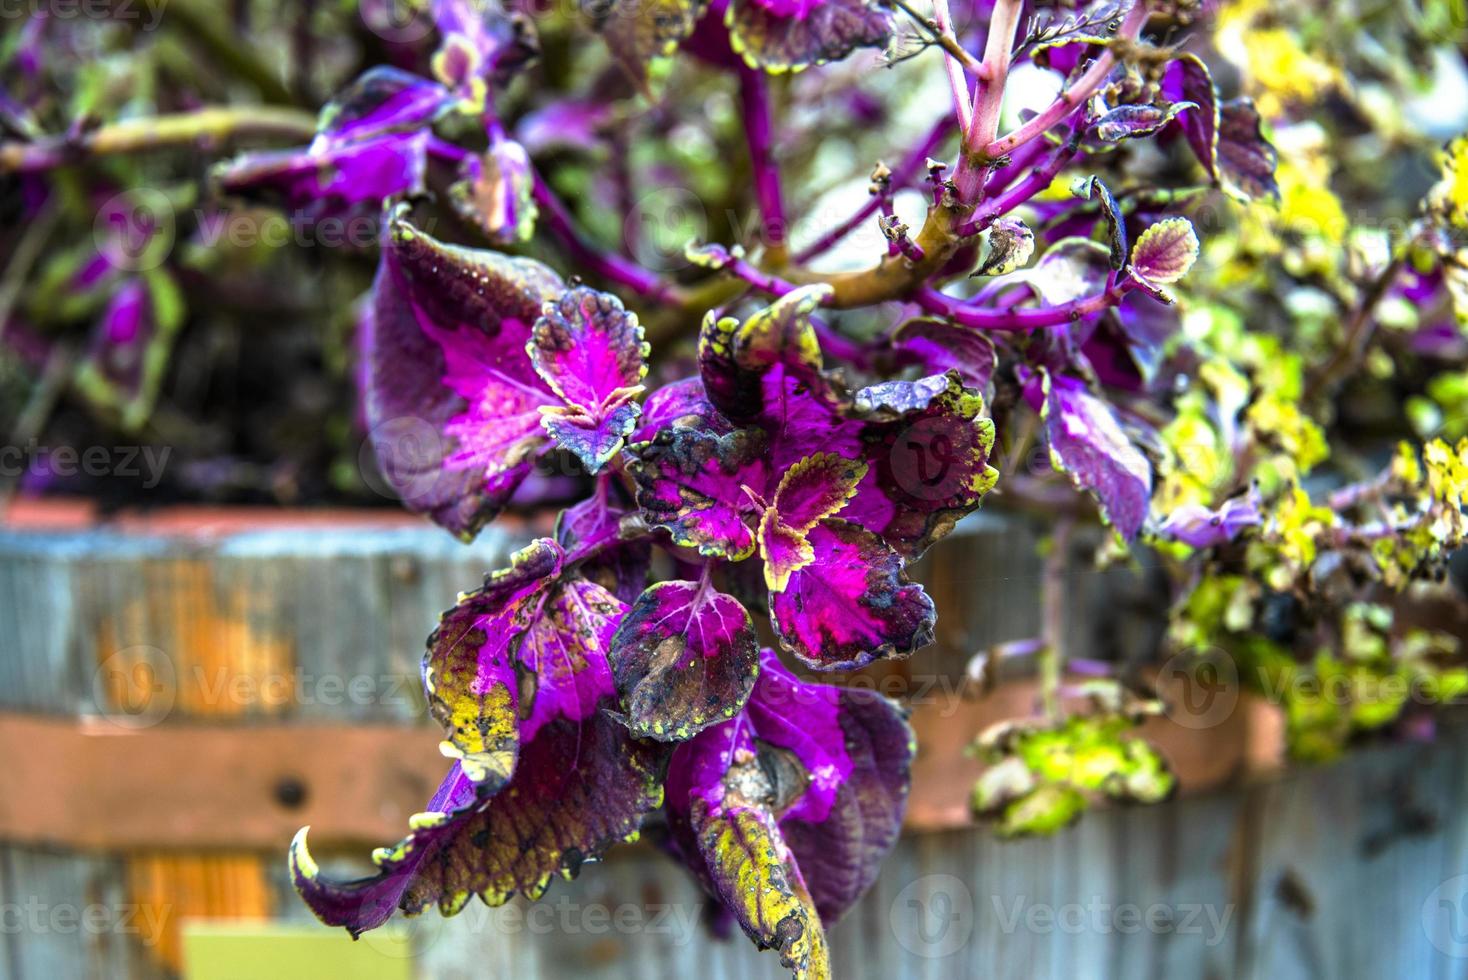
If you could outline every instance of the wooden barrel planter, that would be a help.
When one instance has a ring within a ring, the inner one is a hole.
[[[686,874],[648,845],[623,846],[572,882],[557,882],[542,902],[408,920],[353,943],[342,932],[319,927],[288,886],[283,853],[294,830],[308,823],[320,857],[360,860],[372,846],[394,840],[437,785],[443,766],[418,683],[422,642],[443,607],[542,527],[532,522],[498,524],[468,548],[428,525],[391,515],[181,511],[100,521],[84,507],[14,507],[0,531],[0,746],[5,759],[0,808],[0,976],[24,980],[66,977],[517,977],[781,976],[775,956],[708,937],[715,911]],[[961,750],[986,723],[1028,712],[1035,688],[1021,677],[984,692],[957,682],[975,650],[1036,633],[1039,567],[1032,528],[979,514],[916,569],[940,607],[938,643],[892,672],[862,678],[912,700],[921,745],[906,833],[869,896],[829,933],[838,976],[1005,977],[1450,977],[1468,968],[1468,820],[1468,730],[1445,725],[1436,743],[1357,750],[1335,766],[1286,771],[1279,766],[1280,723],[1274,708],[1246,697],[1207,725],[1180,715],[1147,723],[1182,778],[1179,797],[1158,807],[1097,809],[1054,838],[1004,842],[971,824],[965,801],[979,766]],[[1068,632],[1072,651],[1125,655],[1155,640],[1145,580],[1072,569]]]

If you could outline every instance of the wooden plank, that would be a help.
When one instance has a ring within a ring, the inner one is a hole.
[[[0,717],[0,746],[7,758],[6,792],[0,796],[0,840],[105,849],[194,848],[254,848],[279,852],[302,824],[318,825],[323,839],[383,842],[401,836],[408,817],[424,806],[446,766],[429,731],[389,726],[353,728],[310,725],[163,725],[142,729],[122,728],[105,719],[76,723],[20,715]]]

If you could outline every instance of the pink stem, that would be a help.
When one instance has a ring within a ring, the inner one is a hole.
[[[1003,156],[1019,146],[1042,134],[1058,123],[1077,107],[1085,103],[1105,81],[1115,64],[1115,56],[1109,48],[1098,57],[1081,77],[1067,89],[1045,110],[1001,139],[990,139],[983,148],[984,155],[991,158]],[[1117,34],[1118,40],[1133,41],[1140,33],[1150,16],[1146,0],[1138,0],[1127,16]]]
[[[774,159],[772,144],[772,120],[768,88],[764,73],[740,63],[740,89],[747,140],[754,178],[756,198],[764,221],[764,241],[770,248],[784,248],[788,227],[786,223],[778,168]]]
[[[991,15],[983,64],[984,77],[980,77],[978,94],[975,101],[974,124],[968,140],[968,146],[983,146],[993,141],[997,133],[1000,111],[1013,52],[1014,41],[1023,7],[1023,0],[997,0]]]
[[[1130,287],[1126,281],[1109,287],[1101,293],[1057,306],[1020,310],[1008,308],[981,308],[966,305],[963,301],[945,295],[929,287],[924,287],[914,294],[914,300],[926,310],[949,318],[960,325],[983,330],[1003,332],[1027,332],[1074,322],[1116,304]]]
[[[971,128],[973,115],[972,95],[964,68],[954,56],[945,51],[943,55],[955,108],[955,114],[961,131],[967,139]],[[932,0],[936,29],[943,35],[958,43],[954,30],[948,0]]]

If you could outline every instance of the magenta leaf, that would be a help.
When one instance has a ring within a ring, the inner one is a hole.
[[[712,425],[719,414],[707,397],[701,377],[692,377],[660,386],[650,393],[643,404],[639,428],[629,441],[642,442],[652,439],[660,430],[678,425],[687,426]]]
[[[378,462],[388,484],[410,509],[427,514],[457,535],[470,538],[500,509],[527,474],[533,457],[547,445],[539,408],[560,401],[535,373],[524,348],[543,303],[558,296],[564,287],[556,274],[536,261],[446,245],[414,227],[399,208],[389,219],[388,237],[362,327],[366,416]]]
[[[725,18],[733,48],[751,68],[779,73],[840,59],[859,47],[882,47],[892,34],[892,14],[886,7],[868,0],[730,0]]]
[[[520,11],[508,11],[501,4],[488,4],[474,0],[431,0],[431,14],[441,38],[440,49],[435,53],[433,65],[437,77],[469,98],[478,87],[477,82],[505,83],[539,54],[539,44],[530,18]]]
[[[810,666],[823,670],[853,670],[877,659],[906,657],[932,641],[936,617],[934,605],[921,586],[908,582],[902,558],[877,535],[848,521],[828,518],[807,534],[812,560],[791,572],[784,590],[771,593],[771,620],[781,645]]]
[[[867,471],[867,464],[832,453],[821,453],[803,459],[782,476],[773,499],[761,518],[757,533],[759,549],[765,564],[765,581],[771,592],[781,592],[786,586],[791,574],[814,561],[814,554],[806,534],[822,520],[839,512],[853,495]]]
[[[533,198],[533,174],[530,159],[521,144],[507,139],[495,139],[482,156],[465,156],[460,167],[459,178],[449,189],[449,201],[460,215],[483,231],[496,245],[509,246],[528,241],[533,234],[538,210]]]
[[[1163,76],[1162,91],[1164,96],[1174,102],[1192,102],[1198,107],[1178,117],[1177,122],[1194,154],[1212,180],[1218,177],[1218,134],[1220,119],[1219,97],[1210,72],[1205,63],[1194,54],[1183,54],[1168,64]]]
[[[637,485],[637,502],[649,527],[667,529],[675,545],[696,548],[701,554],[739,560],[755,551],[755,537],[745,519],[752,519],[759,509],[742,490],[742,486],[765,487],[770,469],[766,457],[768,441],[762,431],[756,428],[728,430],[727,423],[717,427],[713,424],[677,425],[660,430],[652,440],[628,446],[628,470]]]
[[[758,645],[750,617],[738,600],[695,582],[675,581],[654,584],[632,605],[611,643],[610,662],[628,728],[636,735],[661,741],[681,741],[736,714],[747,700],[759,669]]]
[[[828,417],[836,406],[836,397],[823,372],[823,357],[810,316],[830,294],[830,286],[816,285],[794,290],[741,322],[734,318],[706,317],[700,334],[699,357],[701,377],[709,401],[736,425],[757,422],[772,430],[801,428],[796,422]],[[809,452],[776,462],[777,466],[791,464]]]
[[[1099,501],[1103,515],[1126,540],[1135,538],[1146,519],[1151,495],[1151,466],[1125,434],[1108,404],[1087,392],[1084,383],[1070,377],[1045,375],[1042,415],[1052,463],[1057,470],[1067,473],[1077,488],[1089,491]]]
[[[773,948],[796,975],[828,975],[824,928],[840,920],[874,881],[883,858],[896,841],[905,809],[913,749],[912,732],[895,706],[874,692],[803,683],[789,673],[771,652],[763,652],[761,677],[742,717],[707,730],[674,750],[667,779],[667,806],[672,846],[708,892],[724,904],[759,948]]]
[[[440,145],[428,127],[455,104],[452,94],[441,85],[391,67],[376,67],[363,74],[320,112],[317,136],[307,148],[247,153],[216,169],[214,176],[223,191],[239,194],[262,194],[279,198],[287,208],[317,219],[341,215],[363,206],[375,212],[385,197],[422,192],[430,148]]]
[[[318,139],[313,146],[328,144],[337,145],[392,133],[418,132],[430,125],[453,106],[454,98],[442,85],[390,66],[376,66],[365,72],[336,95],[320,112],[317,125]]]
[[[627,610],[627,605],[599,584],[579,578],[566,581],[546,597],[518,649],[521,684],[521,739],[530,742],[544,726],[562,718],[579,723],[591,717],[615,690],[608,660],[612,639]]]
[[[1199,255],[1199,243],[1190,220],[1180,217],[1165,218],[1148,227],[1138,239],[1133,249],[1131,275],[1147,292],[1163,302],[1171,302],[1171,297],[1162,287],[1180,280],[1189,271]]]
[[[640,411],[633,399],[642,392],[649,348],[635,314],[627,311],[616,297],[585,287],[575,287],[547,307],[534,325],[527,350],[538,374],[566,404],[545,410],[543,425],[559,445],[577,455],[593,474],[615,456],[624,439],[634,431]]]
[[[155,269],[124,281],[108,302],[92,334],[86,357],[76,375],[75,385],[91,403],[115,415],[122,428],[131,431],[143,425],[151,415],[184,314],[183,299],[172,277],[162,269]]]
[[[1160,535],[1200,549],[1222,545],[1238,538],[1247,528],[1258,526],[1262,520],[1257,492],[1227,500],[1217,511],[1196,503],[1185,504],[1175,508],[1157,530]]]

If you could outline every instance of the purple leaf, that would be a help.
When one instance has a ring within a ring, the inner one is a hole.
[[[432,16],[442,39],[441,46],[434,59],[435,70],[446,83],[468,94],[473,88],[476,80],[500,84],[507,82],[517,71],[539,55],[539,43],[530,18],[518,11],[507,11],[499,4],[490,4],[468,0],[432,0]]]
[[[551,270],[532,260],[445,245],[410,224],[399,209],[389,220],[389,234],[363,324],[366,416],[377,460],[389,485],[411,510],[422,512],[458,535],[471,538],[506,502],[528,472],[531,458],[545,443],[539,408],[559,401],[534,372],[524,348],[543,303],[559,295],[563,285]]]
[[[373,856],[379,873],[353,882],[326,879],[308,851],[306,829],[299,832],[290,849],[290,867],[294,886],[323,923],[345,927],[355,935],[384,923],[396,908],[413,915],[434,904],[445,915],[456,914],[475,893],[490,906],[500,906],[516,893],[538,900],[556,874],[573,877],[585,861],[597,859],[617,842],[636,838],[643,817],[662,803],[661,771],[665,749],[633,739],[624,727],[600,711],[579,723],[561,718],[546,725],[523,747],[516,775],[501,793],[479,803],[472,784],[455,765],[425,812],[409,819],[410,834],[394,846],[379,849]]]
[[[614,635],[628,606],[600,585],[589,581],[577,579],[564,582],[546,597],[518,649],[518,660],[521,667],[521,739],[527,742],[535,738],[541,729],[559,718],[580,723],[596,713],[601,703],[615,693],[608,657]]]
[[[533,174],[530,160],[521,144],[505,139],[495,139],[482,157],[466,156],[461,164],[459,180],[449,187],[449,201],[462,217],[479,228],[495,244],[509,246],[528,241],[533,234],[538,210],[533,198]]]
[[[1192,101],[1178,101],[1162,106],[1146,104],[1122,105],[1110,110],[1096,122],[1097,135],[1104,141],[1112,142],[1148,136],[1160,131],[1185,111],[1196,112],[1200,107]]]
[[[215,179],[225,192],[240,194],[266,193],[279,197],[287,208],[318,219],[351,213],[360,205],[369,205],[374,213],[386,197],[422,192],[430,148],[440,145],[428,129],[434,120],[452,107],[455,99],[444,86],[385,65],[365,72],[323,109],[318,120],[318,135],[307,148],[247,153],[215,170]]]
[[[771,594],[771,619],[781,645],[810,666],[823,670],[853,670],[877,659],[908,656],[932,641],[936,617],[933,603],[920,586],[907,581],[902,558],[875,534],[845,520],[829,519],[814,527],[807,535],[812,554],[810,562],[790,573],[785,589]]]
[[[1227,500],[1216,512],[1200,504],[1186,504],[1174,509],[1158,530],[1159,535],[1170,538],[1199,549],[1222,545],[1237,538],[1246,528],[1258,526],[1262,520],[1257,493]]]
[[[647,540],[624,540],[622,536],[623,521],[631,515],[608,476],[598,477],[596,492],[589,498],[565,510],[559,515],[555,530],[555,538],[567,552],[567,564],[579,563],[579,572],[588,579],[600,585],[623,602],[632,603],[645,588],[651,557],[651,546]]]
[[[857,393],[856,403],[872,406],[861,420],[859,455],[868,463],[868,472],[842,517],[874,532],[906,559],[916,559],[935,541],[949,533],[960,518],[978,507],[999,476],[989,462],[994,440],[994,423],[983,415],[985,401],[976,391],[964,387],[955,371],[944,375],[915,382],[893,382]]]
[[[817,285],[794,290],[741,322],[733,318],[706,317],[700,334],[699,365],[705,391],[712,405],[738,425],[760,420],[769,428],[780,426],[796,412],[812,418],[835,407],[835,397],[823,373],[823,357],[810,316],[830,294],[829,286]],[[788,466],[809,452],[776,464]]]
[[[1195,156],[1212,179],[1218,179],[1218,132],[1220,120],[1219,98],[1210,73],[1205,63],[1195,55],[1183,54],[1169,64],[1163,75],[1162,94],[1172,102],[1192,102],[1198,107],[1182,115],[1176,120]]]
[[[317,125],[318,137],[311,147],[343,146],[388,134],[416,133],[425,129],[454,105],[454,97],[442,85],[390,66],[377,66],[366,71],[335,96],[320,112]]]
[[[661,430],[652,440],[629,446],[627,467],[637,486],[636,500],[649,526],[668,530],[675,545],[696,548],[701,554],[739,560],[755,551],[755,538],[744,518],[756,516],[758,508],[741,489],[745,485],[763,488],[769,479],[768,442],[762,431],[754,428],[720,432],[715,426],[702,424],[690,426],[678,425]]]
[[[947,321],[934,318],[916,318],[901,325],[894,333],[893,342],[900,349],[917,358],[927,375],[942,374],[950,370],[957,370],[963,384],[984,393],[990,388],[997,361],[997,353],[993,343],[986,334],[976,330],[958,327]]]
[[[711,425],[718,413],[707,397],[700,377],[692,377],[660,386],[650,393],[643,404],[640,425],[630,441],[644,442],[652,439],[660,430],[677,425],[690,426]]]
[[[891,12],[879,4],[865,0],[729,0],[725,19],[733,49],[751,67],[773,73],[790,71],[843,58],[858,47],[882,47],[891,35],[893,27]]]
[[[1244,200],[1280,196],[1275,177],[1278,154],[1262,133],[1262,120],[1252,101],[1246,98],[1237,98],[1221,105],[1217,150],[1219,176],[1223,189]]]
[[[90,402],[116,413],[123,428],[132,431],[145,423],[152,412],[176,336],[183,320],[182,299],[173,280],[161,270],[152,270],[144,275],[126,280],[111,297],[94,330],[85,360],[76,376],[76,385]]]
[[[771,503],[762,516],[758,530],[758,546],[765,565],[765,581],[771,592],[781,592],[792,574],[815,559],[806,534],[822,520],[839,512],[855,493],[858,485],[867,472],[867,465],[829,452],[804,458],[783,475]]]
[[[1169,298],[1160,286],[1178,281],[1189,271],[1199,255],[1199,243],[1190,220],[1180,217],[1171,217],[1149,226],[1138,239],[1132,251],[1132,275],[1157,298],[1166,302]]]
[[[1091,492],[1100,503],[1103,515],[1125,539],[1134,539],[1145,521],[1151,494],[1151,468],[1147,460],[1127,438],[1110,407],[1087,391],[1083,383],[1073,378],[1043,374],[1044,396],[1042,415],[1052,463],[1057,470],[1067,473],[1076,487]]]
[[[655,584],[646,590],[627,614],[611,643],[610,661],[628,727],[636,735],[662,741],[680,741],[733,716],[744,706],[759,670],[758,646],[750,617],[738,600],[695,582],[675,581]]]

